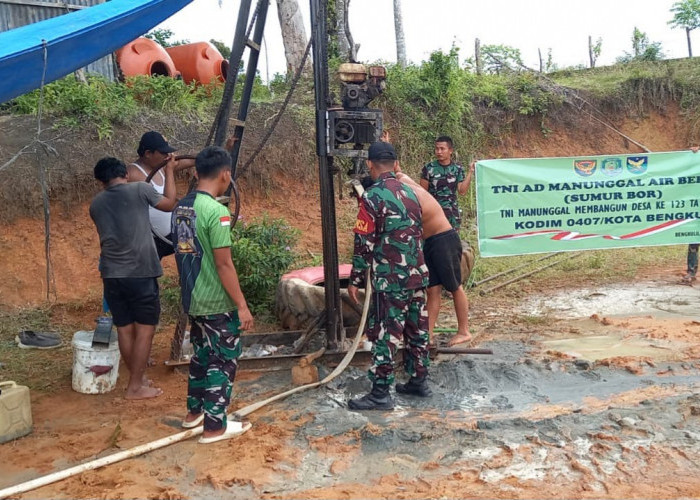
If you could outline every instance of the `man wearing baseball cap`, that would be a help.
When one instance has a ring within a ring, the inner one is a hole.
[[[353,264],[348,290],[351,301],[358,302],[358,288],[365,286],[365,272],[371,265],[372,303],[366,335],[373,343],[373,363],[368,375],[373,384],[371,392],[348,402],[348,408],[358,410],[391,410],[395,406],[389,391],[394,382],[393,361],[400,340],[404,343],[404,366],[410,378],[407,384],[396,385],[399,392],[425,397],[432,395],[427,383],[428,367],[428,317],[426,307],[426,289],[428,282],[428,272],[424,259],[421,240],[423,231],[421,207],[412,188],[398,181],[394,172],[397,156],[392,144],[378,142],[371,145],[368,152],[368,165],[373,184],[367,188],[359,201],[359,211],[354,229],[355,237]]]
[[[172,157],[172,153],[176,151],[158,131],[148,131],[141,137],[137,151],[138,159],[128,166],[129,182],[145,181],[148,175],[166,160]],[[149,213],[151,227],[159,259],[174,253],[170,223],[171,214],[150,208]],[[171,183],[174,191],[175,187],[174,175],[168,176],[168,170],[164,174],[162,168],[153,176],[150,183],[158,193],[163,194]],[[194,160],[178,160],[174,171],[194,165]]]

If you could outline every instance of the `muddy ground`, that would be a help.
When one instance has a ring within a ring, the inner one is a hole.
[[[267,498],[602,498],[675,498],[700,496],[700,345],[700,289],[678,285],[675,277],[537,294],[511,305],[508,300],[479,301],[471,311],[476,345],[493,348],[494,356],[441,356],[431,367],[431,384],[435,394],[430,400],[398,396],[395,412],[349,412],[345,403],[369,387],[362,367],[352,367],[327,387],[296,395],[251,415],[254,429],[236,440],[205,446],[191,440],[26,493],[21,498]],[[0,488],[177,432],[184,407],[186,376],[158,364],[151,375],[166,393],[154,401],[130,402],[123,400],[124,371],[115,392],[89,397],[71,391],[68,376],[55,394],[43,394],[33,400],[34,432],[30,436],[0,446]],[[289,371],[262,374],[242,373],[236,382],[235,408],[291,387]],[[155,347],[158,362],[167,359],[168,333],[159,336]],[[453,326],[453,316],[447,307],[440,320],[441,327]]]

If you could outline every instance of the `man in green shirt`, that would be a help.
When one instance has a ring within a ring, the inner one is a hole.
[[[471,167],[466,178],[462,165],[453,161],[452,157],[454,150],[452,138],[446,136],[439,136],[435,142],[435,153],[436,159],[426,164],[421,171],[420,185],[432,195],[439,203],[453,228],[459,233],[461,222],[461,216],[457,198],[457,194],[466,194],[473,175]]]
[[[191,326],[190,337],[195,355],[191,358],[188,384],[187,413],[182,425],[186,428],[192,428],[204,423],[204,430],[200,443],[209,443],[233,437],[249,429],[250,423],[227,421],[226,410],[229,404],[237,366],[237,360],[241,353],[240,331],[253,328],[253,319],[241,290],[236,270],[231,257],[231,217],[227,208],[215,200],[224,193],[231,182],[231,157],[223,148],[212,146],[204,149],[197,156],[195,162],[199,188],[183,198],[172,213],[172,233],[174,237],[175,257],[179,273],[183,308],[189,316]]]

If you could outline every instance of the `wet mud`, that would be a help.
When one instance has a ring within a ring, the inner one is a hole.
[[[431,399],[394,394],[397,408],[392,412],[351,412],[346,401],[371,389],[364,367],[351,367],[325,387],[300,393],[251,415],[253,429],[238,439],[206,449],[189,441],[25,494],[22,498],[146,497],[151,498],[391,498],[671,498],[700,496],[700,353],[700,318],[695,310],[700,294],[693,288],[651,283],[620,288],[625,301],[617,301],[614,287],[533,297],[516,313],[505,314],[498,304],[478,311],[476,345],[493,349],[493,355],[442,355],[430,366]],[[25,439],[0,447],[1,487],[108,452],[105,440],[123,449],[179,431],[187,377],[163,370],[156,378],[168,394],[162,401],[127,405],[113,394],[100,396],[101,407],[72,392],[45,397],[36,407],[34,435]],[[235,384],[234,406],[240,407],[291,387],[290,372],[279,371],[253,376],[240,375]],[[407,378],[401,367],[397,367],[397,382]],[[332,367],[318,365],[322,378]],[[112,440],[115,422],[122,433]],[[578,309],[579,302],[589,300],[589,307]]]

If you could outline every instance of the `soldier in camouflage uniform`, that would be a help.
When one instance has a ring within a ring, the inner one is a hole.
[[[209,443],[233,437],[251,428],[249,423],[227,421],[226,410],[230,401],[237,365],[237,360],[241,353],[240,331],[253,328],[253,319],[240,287],[235,267],[231,258],[231,218],[228,209],[216,201],[216,197],[223,194],[231,183],[231,158],[227,151],[219,147],[207,147],[198,154],[195,161],[198,178],[198,189],[182,199],[172,214],[172,230],[182,295],[182,305],[190,320],[190,339],[195,352],[190,362],[187,401],[187,414],[182,424],[186,429],[204,424],[203,436],[198,442]]]
[[[457,193],[464,195],[467,191],[473,175],[473,165],[466,177],[461,164],[453,162],[452,155],[454,150],[452,139],[447,136],[439,136],[435,142],[435,155],[437,159],[432,161],[424,166],[421,173],[420,185],[425,189],[440,203],[447,218],[454,229],[459,232],[461,224],[461,216],[458,203]]]
[[[412,189],[398,181],[393,171],[397,153],[389,143],[377,142],[370,147],[368,154],[370,174],[374,182],[362,196],[355,228],[355,242],[351,283],[348,289],[351,299],[357,303],[358,288],[364,286],[366,270],[371,265],[373,299],[367,331],[367,338],[373,342],[373,364],[368,375],[373,384],[371,392],[363,397],[349,401],[348,408],[361,410],[370,409],[391,410],[394,406],[389,390],[394,381],[393,361],[399,342],[403,339],[405,350],[405,368],[411,380],[405,384],[397,384],[396,391],[428,397],[432,394],[427,384],[428,366],[428,319],[425,305],[428,276],[422,249],[422,229],[420,205]]]

